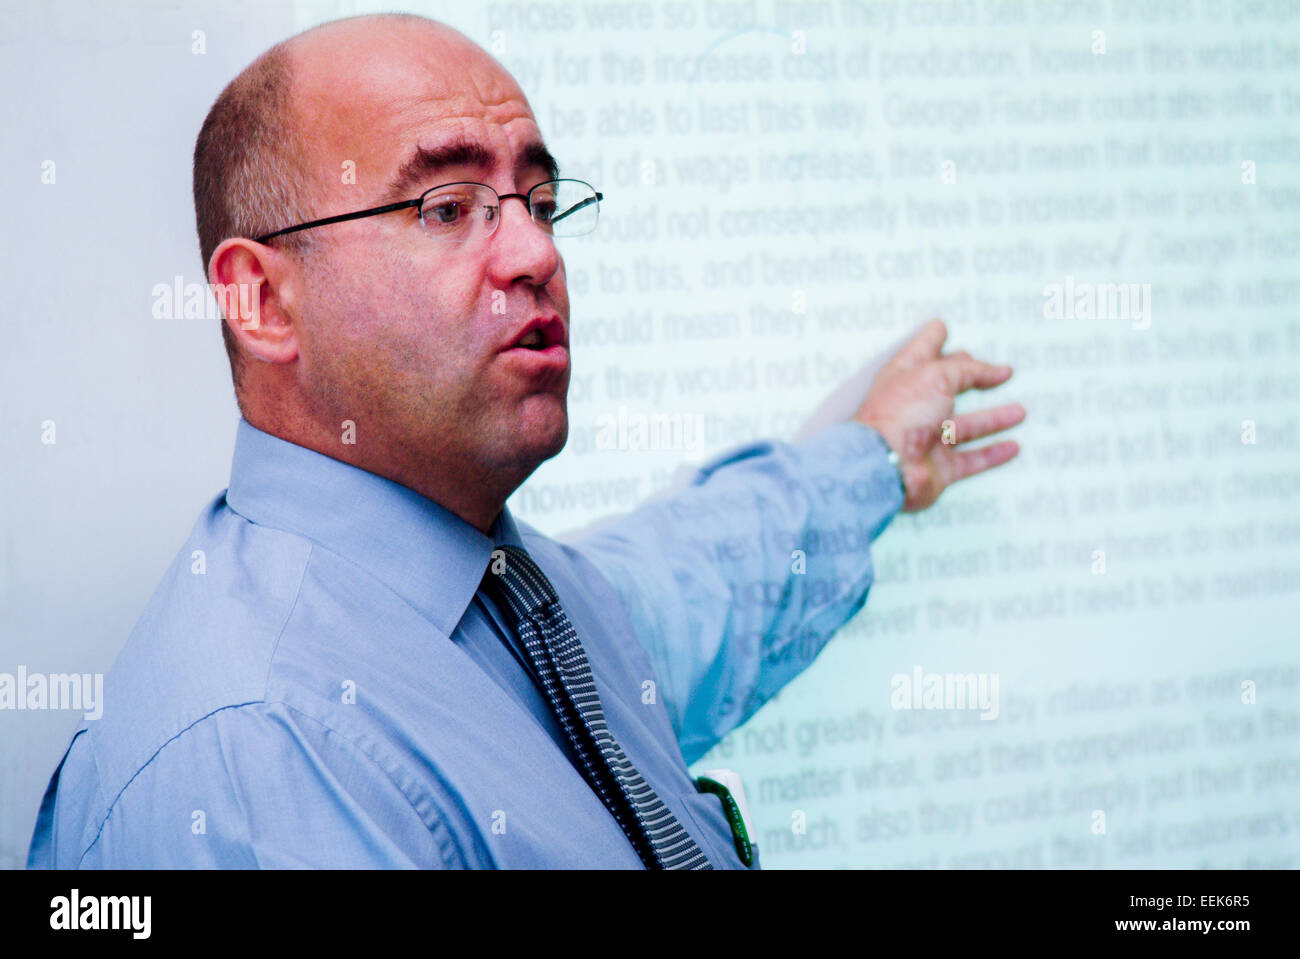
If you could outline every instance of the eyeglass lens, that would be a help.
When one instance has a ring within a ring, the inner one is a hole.
[[[483,184],[469,183],[453,183],[436,188],[424,196],[419,213],[426,234],[436,239],[455,242],[471,241],[493,233],[499,218],[500,197],[493,189]],[[534,222],[549,234],[558,237],[579,236],[590,232],[596,228],[599,207],[594,188],[581,180],[561,179],[537,185],[530,193],[531,211]]]

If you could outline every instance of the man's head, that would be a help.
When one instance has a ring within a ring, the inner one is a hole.
[[[195,150],[195,200],[200,242],[211,284],[258,289],[256,325],[228,315],[225,327],[241,410],[254,426],[411,486],[485,530],[509,492],[566,442],[569,308],[563,262],[552,238],[530,218],[525,203],[505,200],[494,233],[478,242],[446,244],[427,235],[414,208],[319,227],[257,243],[249,238],[303,222],[414,198],[433,186],[458,181],[485,182],[501,195],[526,192],[555,173],[528,102],[511,76],[479,46],[445,25],[413,16],[389,15],[336,21],[291,38],[260,57],[219,98],[203,127]],[[537,317],[562,323],[563,356],[509,348]],[[468,153],[454,164],[430,165],[430,155],[452,144],[479,145],[487,166]],[[355,445],[343,442],[345,420],[355,424]]]

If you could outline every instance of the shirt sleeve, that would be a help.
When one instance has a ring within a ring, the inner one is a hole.
[[[75,812],[89,793],[85,778],[94,758],[70,752],[62,767],[53,819],[64,837],[81,836],[81,854],[68,847],[67,837],[54,843],[59,859],[53,865],[92,868],[431,868],[463,865],[445,827],[425,804],[423,816],[398,784],[401,775],[339,733],[283,703],[254,703],[221,709],[199,721],[165,744],[109,803],[107,816],[96,831],[83,829]]]
[[[903,489],[885,442],[875,430],[854,420],[833,426],[796,445],[772,441],[749,444],[701,466],[687,485],[570,541],[606,576],[622,601],[636,635],[658,677],[663,699],[687,764],[692,763],[743,722],[812,662],[835,631],[862,609],[874,577],[870,547],[904,503]]]

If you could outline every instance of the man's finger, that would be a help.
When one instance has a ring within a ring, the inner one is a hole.
[[[916,362],[935,359],[939,356],[948,334],[946,326],[942,320],[936,318],[925,324],[899,351],[896,358]]]
[[[938,361],[943,367],[950,392],[955,395],[972,388],[987,389],[1001,385],[1012,375],[1010,366],[999,366],[974,359],[967,354],[952,354],[943,357]]]
[[[954,444],[960,444],[985,437],[1016,425],[1024,420],[1026,411],[1019,402],[990,409],[964,414],[954,418]]]
[[[960,452],[955,455],[955,460],[953,481],[957,481],[1006,463],[1019,453],[1019,445],[1014,441],[1008,440],[992,444],[976,450]]]

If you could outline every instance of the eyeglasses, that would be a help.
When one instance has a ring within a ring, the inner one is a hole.
[[[432,238],[448,242],[464,242],[485,238],[493,233],[500,219],[500,206],[505,199],[517,198],[524,202],[534,222],[548,234],[557,237],[568,237],[588,234],[596,228],[602,195],[589,184],[576,179],[555,179],[536,184],[525,194],[500,195],[489,185],[470,182],[457,182],[434,187],[415,199],[346,214],[337,215],[296,225],[255,238],[256,242],[263,243],[277,236],[325,225],[416,207],[425,233]]]

